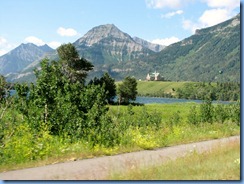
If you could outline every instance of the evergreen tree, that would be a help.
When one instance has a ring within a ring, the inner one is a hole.
[[[62,65],[62,71],[69,79],[72,83],[79,82],[83,84],[84,84],[88,72],[93,69],[94,66],[88,61],[86,59],[82,58],[80,58],[78,53],[75,47],[70,43],[68,44],[64,44],[62,45],[57,49],[59,57],[60,57]]]

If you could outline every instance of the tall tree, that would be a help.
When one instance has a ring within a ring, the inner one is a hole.
[[[122,83],[123,84],[119,84],[118,89],[119,103],[129,103],[129,100],[134,100],[132,101],[136,100],[137,90],[137,82],[135,78],[133,77],[128,77],[130,76],[126,77]]]
[[[86,77],[88,72],[93,69],[94,66],[88,61],[86,59],[82,58],[80,58],[78,53],[75,47],[70,43],[66,44],[64,44],[60,46],[57,50],[59,56],[61,60],[63,72],[68,77],[70,81],[74,83],[77,82],[84,83]]]

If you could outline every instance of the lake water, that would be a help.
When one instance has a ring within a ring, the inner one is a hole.
[[[161,104],[178,103],[185,103],[190,102],[201,103],[204,101],[200,100],[191,100],[185,99],[169,98],[153,97],[138,97],[140,96],[137,97],[135,102],[137,103],[146,104]],[[217,103],[226,104],[232,103],[233,102],[223,101],[213,101],[213,103]],[[14,90],[10,90],[10,95],[13,95],[17,92]],[[118,99],[116,98],[113,100],[115,101]]]
[[[184,99],[168,98],[152,97],[137,97],[135,102],[137,103],[148,104],[160,104],[177,103],[185,103],[190,102],[201,103],[204,101],[200,100],[192,100]],[[213,101],[213,103],[215,103],[228,104],[232,102],[222,101]]]
[[[169,98],[153,97],[137,97],[135,102],[138,103],[147,104],[151,104],[155,103],[160,104],[177,103],[181,103],[192,102],[200,103],[203,101],[199,100],[191,100],[183,99]]]

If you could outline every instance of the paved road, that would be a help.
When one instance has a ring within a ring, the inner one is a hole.
[[[111,171],[122,172],[128,169],[136,166],[151,165],[165,162],[167,160],[176,158],[181,157],[194,150],[200,153],[206,151],[211,150],[211,148],[225,144],[229,142],[236,141],[240,141],[240,136],[232,136],[232,137],[200,142],[181,145],[163,148],[155,150],[148,150],[111,156],[107,156],[89,159],[61,163],[39,167],[6,172],[0,174],[0,179],[3,180],[102,180],[106,178]]]

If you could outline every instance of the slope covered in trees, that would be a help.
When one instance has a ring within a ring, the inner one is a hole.
[[[214,26],[196,31],[194,35],[179,42],[171,45],[167,47],[159,53],[152,56],[144,60],[150,66],[159,72],[167,79],[174,81],[180,80],[181,81],[217,81],[226,82],[231,81],[240,82],[240,13],[237,16],[229,20]]]

